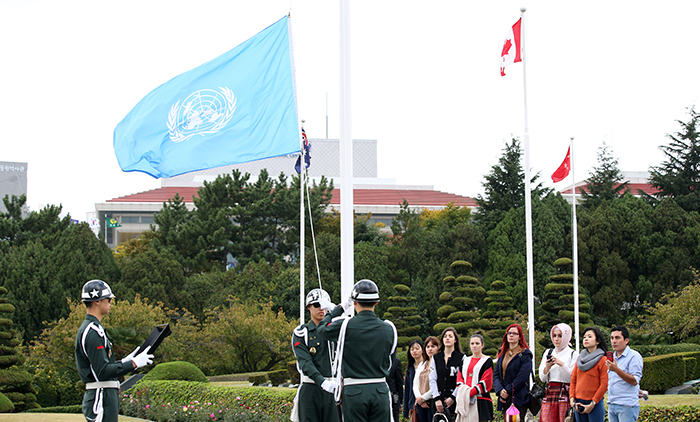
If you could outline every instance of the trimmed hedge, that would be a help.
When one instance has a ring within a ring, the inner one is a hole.
[[[676,353],[700,351],[700,345],[691,343],[678,343],[680,344],[667,345],[663,344],[645,345],[639,345],[629,346],[633,349],[637,351],[644,357],[656,356]]]
[[[653,394],[662,394],[668,389],[682,384],[685,380],[685,366],[683,361],[683,357],[677,354],[667,355],[644,358],[644,365],[643,376],[640,384],[640,388],[648,391]]]
[[[282,384],[288,381],[289,379],[289,374],[288,370],[284,369],[285,370],[280,370],[268,372],[268,377],[271,383],[275,386]]]
[[[207,378],[204,374],[198,367],[191,363],[182,361],[176,361],[172,362],[167,362],[158,364],[154,367],[145,375],[143,379],[152,381],[159,380],[179,380],[186,381],[209,382]]]
[[[26,413],[63,413],[78,414],[82,414],[82,405],[71,405],[69,406],[55,406],[38,408],[26,410]]]
[[[226,408],[232,411],[249,409],[258,413],[277,417],[284,415],[280,420],[288,420],[297,390],[290,388],[230,387],[219,387],[204,383],[184,381],[146,381],[142,380],[121,397],[121,407],[125,415],[150,420],[162,420],[153,416],[155,411],[162,413],[168,408],[180,412],[181,417],[183,407],[208,405],[210,409]]]
[[[641,406],[638,422],[700,422],[700,406],[694,406],[682,405],[675,407],[647,406]]]
[[[249,376],[248,381],[254,385],[258,385],[265,384],[268,382],[268,378],[266,372],[265,374],[255,375],[253,375]]]
[[[298,370],[296,364],[298,363],[295,361],[291,361],[286,363],[288,373],[292,384],[299,384],[300,382],[300,374]]]
[[[0,413],[10,413],[14,411],[15,407],[11,400],[6,396],[4,394],[0,393]]]

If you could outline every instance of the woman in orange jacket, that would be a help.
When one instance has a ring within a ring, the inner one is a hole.
[[[606,363],[606,355],[607,347],[605,339],[598,327],[589,327],[584,330],[583,337],[583,349],[578,358],[571,376],[570,393],[570,403],[574,409],[575,418],[577,422],[603,422],[605,415],[603,400],[608,384],[608,376]]]

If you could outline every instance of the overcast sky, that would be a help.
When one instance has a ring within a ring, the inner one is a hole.
[[[658,146],[668,143],[665,135],[680,130],[676,120],[687,120],[687,108],[697,103],[700,90],[697,20],[700,13],[700,1],[657,2],[646,1],[434,1],[352,0],[351,14],[352,72],[352,133],[354,138],[378,140],[378,177],[395,179],[400,184],[432,185],[438,190],[469,196],[484,192],[481,183],[511,136],[524,137],[523,64],[507,66],[505,78],[499,74],[500,53],[506,33],[519,17],[521,6],[526,6],[525,27],[531,166],[552,187],[550,176],[564,158],[570,137],[575,137],[575,178],[584,179],[595,164],[597,149],[605,140],[612,148],[622,171],[644,171],[664,160]],[[339,24],[337,0],[173,1],[78,1],[0,0],[0,123],[0,161],[28,162],[28,203],[34,211],[47,204],[61,204],[75,218],[83,220],[98,202],[160,187],[160,181],[142,173],[122,173],[111,145],[114,127],[144,95],[166,81],[233,48],[291,11],[299,114],[310,138],[326,137],[326,98],[328,98],[328,137],[339,137]],[[559,190],[571,183],[570,177],[555,186]]]

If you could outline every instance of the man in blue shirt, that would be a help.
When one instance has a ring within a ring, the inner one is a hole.
[[[639,414],[639,384],[642,377],[643,367],[643,359],[640,354],[629,347],[629,330],[623,326],[616,326],[611,329],[611,344],[614,351],[614,359],[606,362],[608,369],[608,417],[610,422],[632,422],[637,421]]]

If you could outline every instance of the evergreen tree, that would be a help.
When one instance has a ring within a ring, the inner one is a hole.
[[[602,147],[598,147],[598,166],[593,168],[593,172],[586,182],[586,185],[581,188],[581,194],[584,201],[583,206],[590,208],[597,207],[604,200],[611,201],[620,196],[629,189],[629,181],[624,181],[624,177],[618,167],[618,160],[613,156],[611,148],[604,142]]]
[[[520,160],[523,154],[519,139],[513,138],[510,143],[506,143],[501,156],[497,165],[492,166],[490,173],[484,177],[486,181],[481,183],[485,190],[485,196],[478,194],[476,201],[479,206],[476,217],[477,224],[481,227],[485,235],[489,234],[504,217],[511,208],[524,208],[525,202],[525,174]],[[531,178],[531,189],[533,197],[541,198],[549,193],[551,189],[543,187],[542,183],[537,183],[539,172]]]
[[[674,198],[677,204],[686,211],[700,211],[700,115],[692,106],[689,110],[690,119],[686,122],[677,121],[682,127],[681,131],[667,135],[671,143],[660,147],[667,159],[658,166],[651,166],[649,183],[660,191],[654,196],[658,199]]]
[[[418,313],[418,308],[410,305],[417,300],[415,296],[409,296],[411,289],[407,286],[402,284],[398,284],[393,287],[397,294],[388,298],[390,306],[383,315],[384,319],[391,320],[397,330],[398,336],[398,347],[405,348],[411,341],[422,338],[418,335],[421,329],[421,317]]]
[[[542,311],[542,315],[537,319],[541,330],[546,334],[540,343],[543,347],[548,348],[552,347],[550,336],[546,335],[554,325],[564,322],[574,329],[574,323],[575,319],[574,310],[574,296],[573,275],[570,271],[573,263],[572,259],[568,258],[560,258],[555,261],[553,266],[557,268],[558,273],[549,277],[550,282],[545,287],[546,293],[541,307]],[[579,320],[580,326],[588,326],[591,320],[589,313],[591,306],[579,285]]]
[[[485,340],[484,354],[491,356],[495,356],[500,345],[504,332],[507,327],[515,322],[515,314],[513,298],[508,295],[506,291],[506,282],[497,279],[490,284],[490,290],[486,292],[486,297],[484,301],[486,305],[486,309],[481,313],[481,319],[477,320],[475,325],[484,330],[482,334]]]
[[[475,326],[473,320],[479,316],[477,306],[485,293],[485,289],[478,285],[479,281],[476,277],[469,275],[472,269],[471,263],[464,261],[455,261],[450,264],[451,275],[444,278],[443,282],[447,288],[440,296],[440,301],[446,304],[438,309],[438,315],[442,320],[432,328],[437,335],[446,328],[451,326],[455,328],[463,340],[469,338]]]
[[[17,331],[13,329],[12,315],[16,308],[4,297],[9,292],[4,287],[0,287],[0,394],[10,400],[16,411],[20,412],[25,410],[39,407],[36,402],[36,392],[32,385],[32,380],[27,370],[21,367],[24,358],[17,346],[21,344]]]

